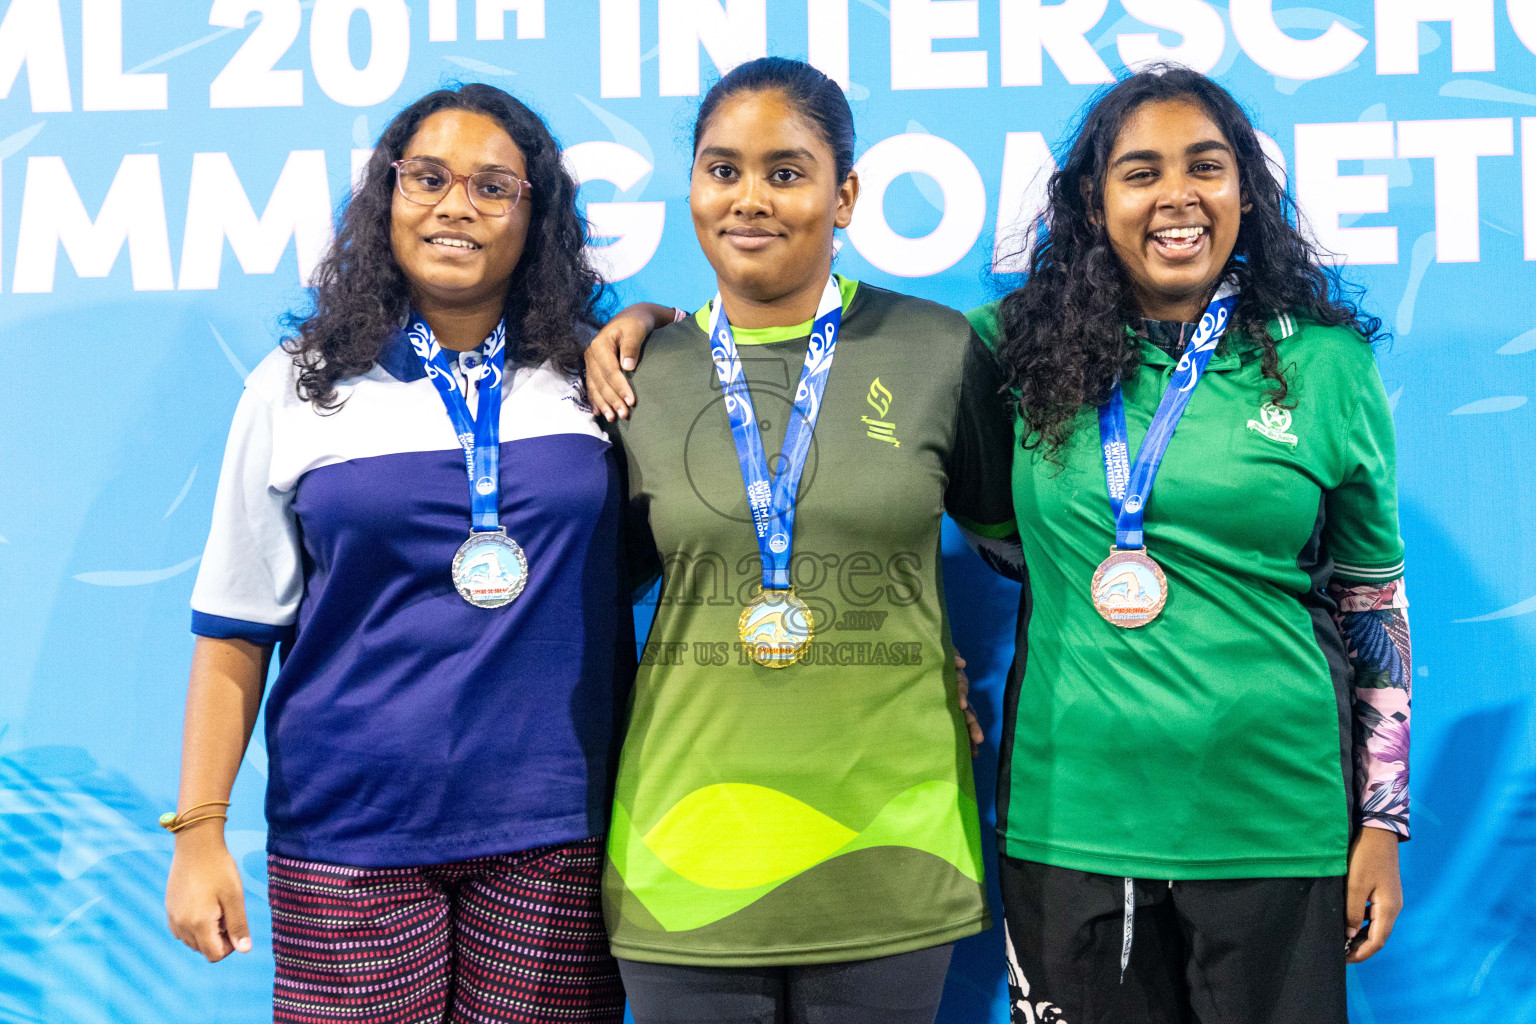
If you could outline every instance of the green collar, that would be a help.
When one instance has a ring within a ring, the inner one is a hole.
[[[1172,368],[1179,361],[1173,356],[1146,337],[1131,332],[1139,347],[1142,364],[1157,369]],[[1207,366],[1207,372],[1223,373],[1238,369],[1242,364],[1243,360],[1240,353],[1233,351],[1225,337],[1211,358]]]
[[[761,345],[800,339],[809,336],[814,320],[808,320],[803,323],[791,326],[756,328],[732,327],[732,333],[737,346]],[[852,302],[859,285],[858,281],[848,279],[839,274],[835,276],[841,294],[843,310],[845,314]],[[699,328],[707,334],[709,330],[710,303],[695,312],[694,318]]]

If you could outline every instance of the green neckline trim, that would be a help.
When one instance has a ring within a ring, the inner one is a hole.
[[[1218,372],[1225,372],[1238,368],[1254,353],[1258,351],[1258,346],[1244,334],[1233,335],[1229,333],[1220,343],[1208,367]],[[1164,368],[1176,365],[1178,360],[1146,337],[1139,334],[1127,324],[1127,332],[1139,345],[1143,355],[1143,364],[1157,368]],[[1284,341],[1301,333],[1302,327],[1293,314],[1281,313],[1267,323],[1270,335],[1278,341]]]
[[[732,327],[734,342],[739,346],[771,344],[808,337],[815,320],[809,320],[793,326],[754,328]],[[860,283],[837,274],[835,278],[841,294],[843,310],[846,314]],[[695,321],[701,330],[708,334],[711,307],[708,303],[694,314]]]

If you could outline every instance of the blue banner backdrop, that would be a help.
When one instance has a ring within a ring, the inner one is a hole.
[[[845,83],[858,120],[864,198],[840,256],[841,272],[966,308],[995,295],[994,243],[1026,218],[1071,118],[1098,85],[1134,62],[1169,56],[1214,74],[1237,94],[1272,138],[1320,240],[1347,259],[1397,338],[1378,355],[1396,411],[1416,646],[1414,840],[1402,849],[1407,908],[1385,953],[1350,973],[1352,1016],[1360,1024],[1536,1021],[1536,545],[1536,429],[1536,272],[1536,0],[1212,0],[422,0],[8,1],[0,30],[0,344],[10,364],[0,394],[0,1020],[64,1024],[257,1021],[267,1017],[271,967],[262,849],[265,758],[258,734],[234,791],[228,836],[247,883],[257,951],[211,968],[168,935],[161,903],[171,844],[154,819],[174,801],[189,636],[188,600],[209,517],[227,425],[247,371],[276,343],[276,317],[296,303],[357,163],[395,110],[443,81],[485,80],[512,90],[545,114],[585,185],[581,196],[619,295],[695,307],[712,289],[686,213],[687,127],[700,90],[721,68],[765,52],[808,57]],[[991,800],[1002,677],[1009,661],[1015,593],[954,542],[945,547],[956,640],[970,659],[990,740],[976,766],[985,803]],[[948,1023],[1006,1019],[1000,928],[961,944],[939,1019]]]

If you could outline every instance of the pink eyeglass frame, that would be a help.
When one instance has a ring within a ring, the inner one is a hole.
[[[450,182],[439,197],[432,203],[423,203],[407,195],[404,190],[400,170],[403,164],[410,161],[405,159],[393,161],[390,166],[396,171],[396,182],[397,190],[402,197],[415,205],[432,208],[440,204],[460,182],[464,183],[466,197],[472,207],[485,216],[495,217],[508,215],[518,206],[525,191],[529,192],[533,191],[533,183],[513,175],[507,175],[519,184],[519,190],[509,209],[502,213],[492,213],[481,209],[476,203],[473,195],[469,190],[468,186],[473,174],[467,175],[456,174],[449,168],[436,161],[428,161],[421,158],[409,158],[432,164],[440,169],[450,178]]]

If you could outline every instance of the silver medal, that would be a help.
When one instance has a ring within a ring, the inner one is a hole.
[[[522,549],[502,528],[496,531],[474,532],[458,549],[452,563],[452,579],[457,590],[466,601],[478,607],[493,608],[504,606],[517,598],[526,586],[528,571],[527,559]]]

